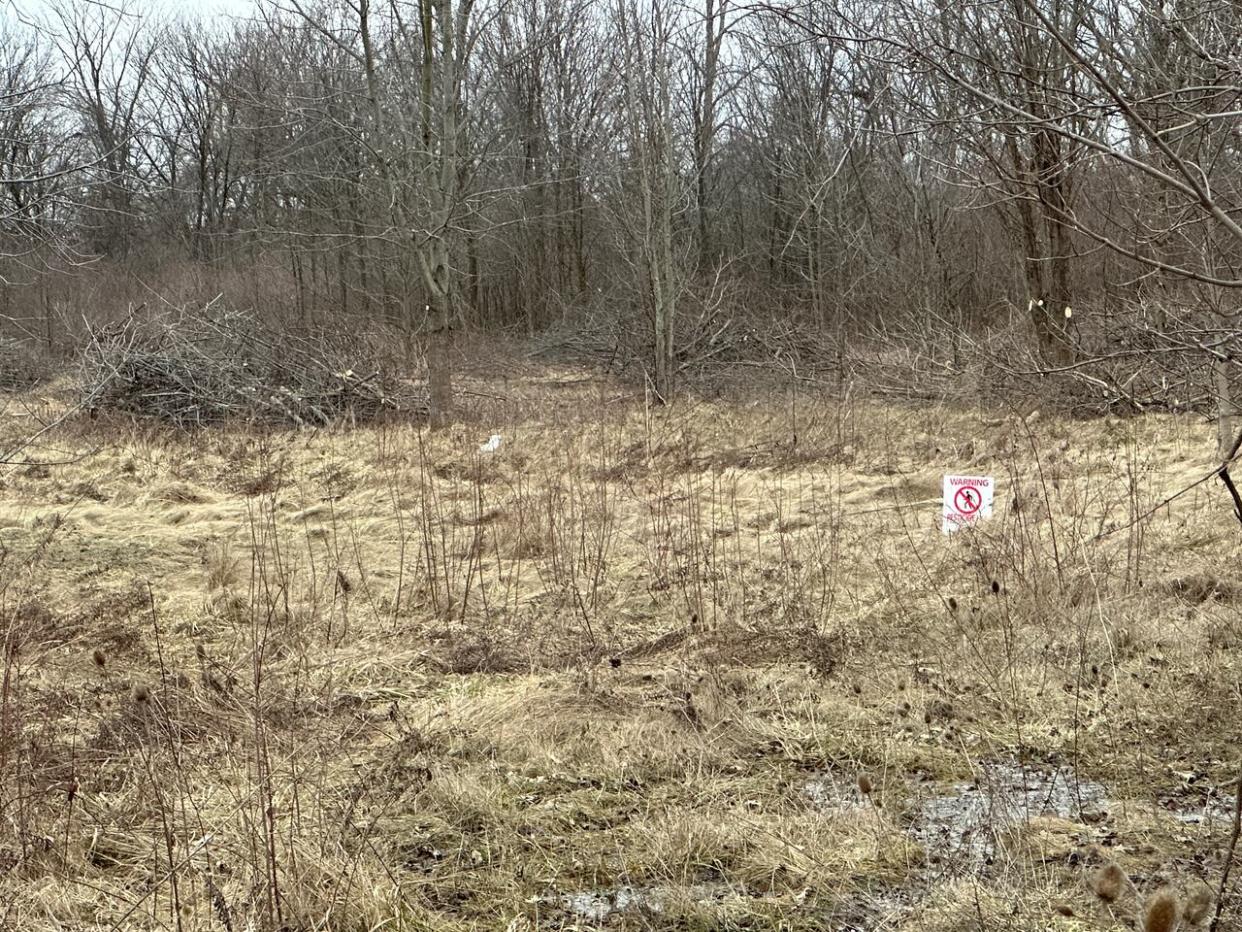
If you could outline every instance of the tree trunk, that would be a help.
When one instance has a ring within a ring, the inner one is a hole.
[[[1233,428],[1233,421],[1235,410],[1229,376],[1230,363],[1228,359],[1214,358],[1213,362],[1214,376],[1214,390],[1217,412],[1218,458],[1223,459],[1228,455],[1234,439]]]
[[[454,414],[453,407],[453,365],[454,337],[449,306],[450,295],[432,297],[432,326],[427,344],[428,379],[430,424],[434,428],[441,428],[452,422]]]
[[[427,351],[429,404],[430,423],[433,428],[444,427],[453,420],[453,360],[454,292],[448,244],[443,237],[435,236],[425,245],[420,255],[424,278],[430,296]]]

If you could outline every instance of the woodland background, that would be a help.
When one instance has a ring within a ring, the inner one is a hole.
[[[656,398],[671,399],[687,377],[769,368],[800,378],[845,380],[851,365],[878,371],[872,383],[917,397],[984,384],[960,375],[978,361],[1020,398],[1051,392],[1049,374],[1069,375],[1074,403],[1096,410],[1208,407],[1229,418],[1242,242],[1242,9],[1227,0],[1000,0],[964,5],[907,0],[783,3],[533,0],[260,0],[249,16],[204,18],[82,0],[6,11],[0,42],[0,316],[11,374],[29,362],[31,345],[62,357],[97,339],[92,327],[137,316],[227,308],[260,318],[275,332],[373,334],[407,366],[425,361],[433,416],[450,416],[462,333],[514,336],[643,376]]]

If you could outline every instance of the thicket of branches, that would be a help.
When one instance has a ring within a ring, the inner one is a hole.
[[[465,327],[625,335],[662,396],[688,366],[732,358],[746,333],[813,329],[840,343],[868,336],[917,342],[932,335],[943,363],[973,339],[1020,322],[1039,366],[1076,367],[1086,352],[1116,361],[1171,320],[1194,322],[1144,348],[1148,360],[1168,352],[1209,372],[1218,398],[1227,394],[1242,273],[1242,10],[1221,0],[997,0],[958,5],[909,0],[811,0],[759,6],[715,0],[257,0],[252,15],[232,20],[162,20],[140,8],[67,1],[7,15],[0,37],[0,299],[3,333],[65,347],[83,339],[87,321],[114,318],[154,296],[178,306],[224,301],[278,321],[347,328],[359,317],[407,329],[426,340],[433,412],[452,406],[452,331]],[[1085,351],[1080,327],[1114,336]]]

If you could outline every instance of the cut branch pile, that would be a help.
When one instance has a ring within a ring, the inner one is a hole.
[[[325,330],[301,334],[273,328],[248,314],[234,311],[207,311],[127,319],[90,332],[82,357],[80,382],[84,405],[90,409],[110,409],[164,420],[186,428],[236,419],[281,424],[324,426],[342,418],[367,421],[392,412],[425,418],[428,409],[424,387],[398,378],[363,336]]]

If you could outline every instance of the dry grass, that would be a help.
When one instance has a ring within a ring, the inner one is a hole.
[[[5,928],[322,929],[749,928],[951,930],[1126,929],[1158,889],[1184,889],[1185,916],[1207,914],[1203,882],[1215,887],[1228,828],[1218,809],[1236,765],[1242,625],[1233,579],[1242,537],[1221,491],[1209,483],[1142,525],[1098,539],[1210,466],[1212,429],[1187,417],[1073,422],[934,408],[916,410],[775,394],[747,404],[694,402],[655,412],[579,372],[518,372],[502,384],[471,384],[472,422],[441,434],[395,424],[349,430],[181,433],[104,418],[66,424],[0,473],[0,606],[5,652],[0,758],[0,926]],[[1001,822],[984,862],[965,867],[918,832],[928,800],[951,796],[997,761],[1072,774],[1107,788],[1098,812],[1026,813]],[[943,471],[984,472],[998,477],[997,517],[979,533],[942,538],[935,499]],[[0,447],[58,408],[52,389],[3,403]],[[1102,863],[1116,863],[1129,882],[1109,903],[1094,895],[1092,879]],[[497,454],[477,453],[493,431],[505,438]]]

